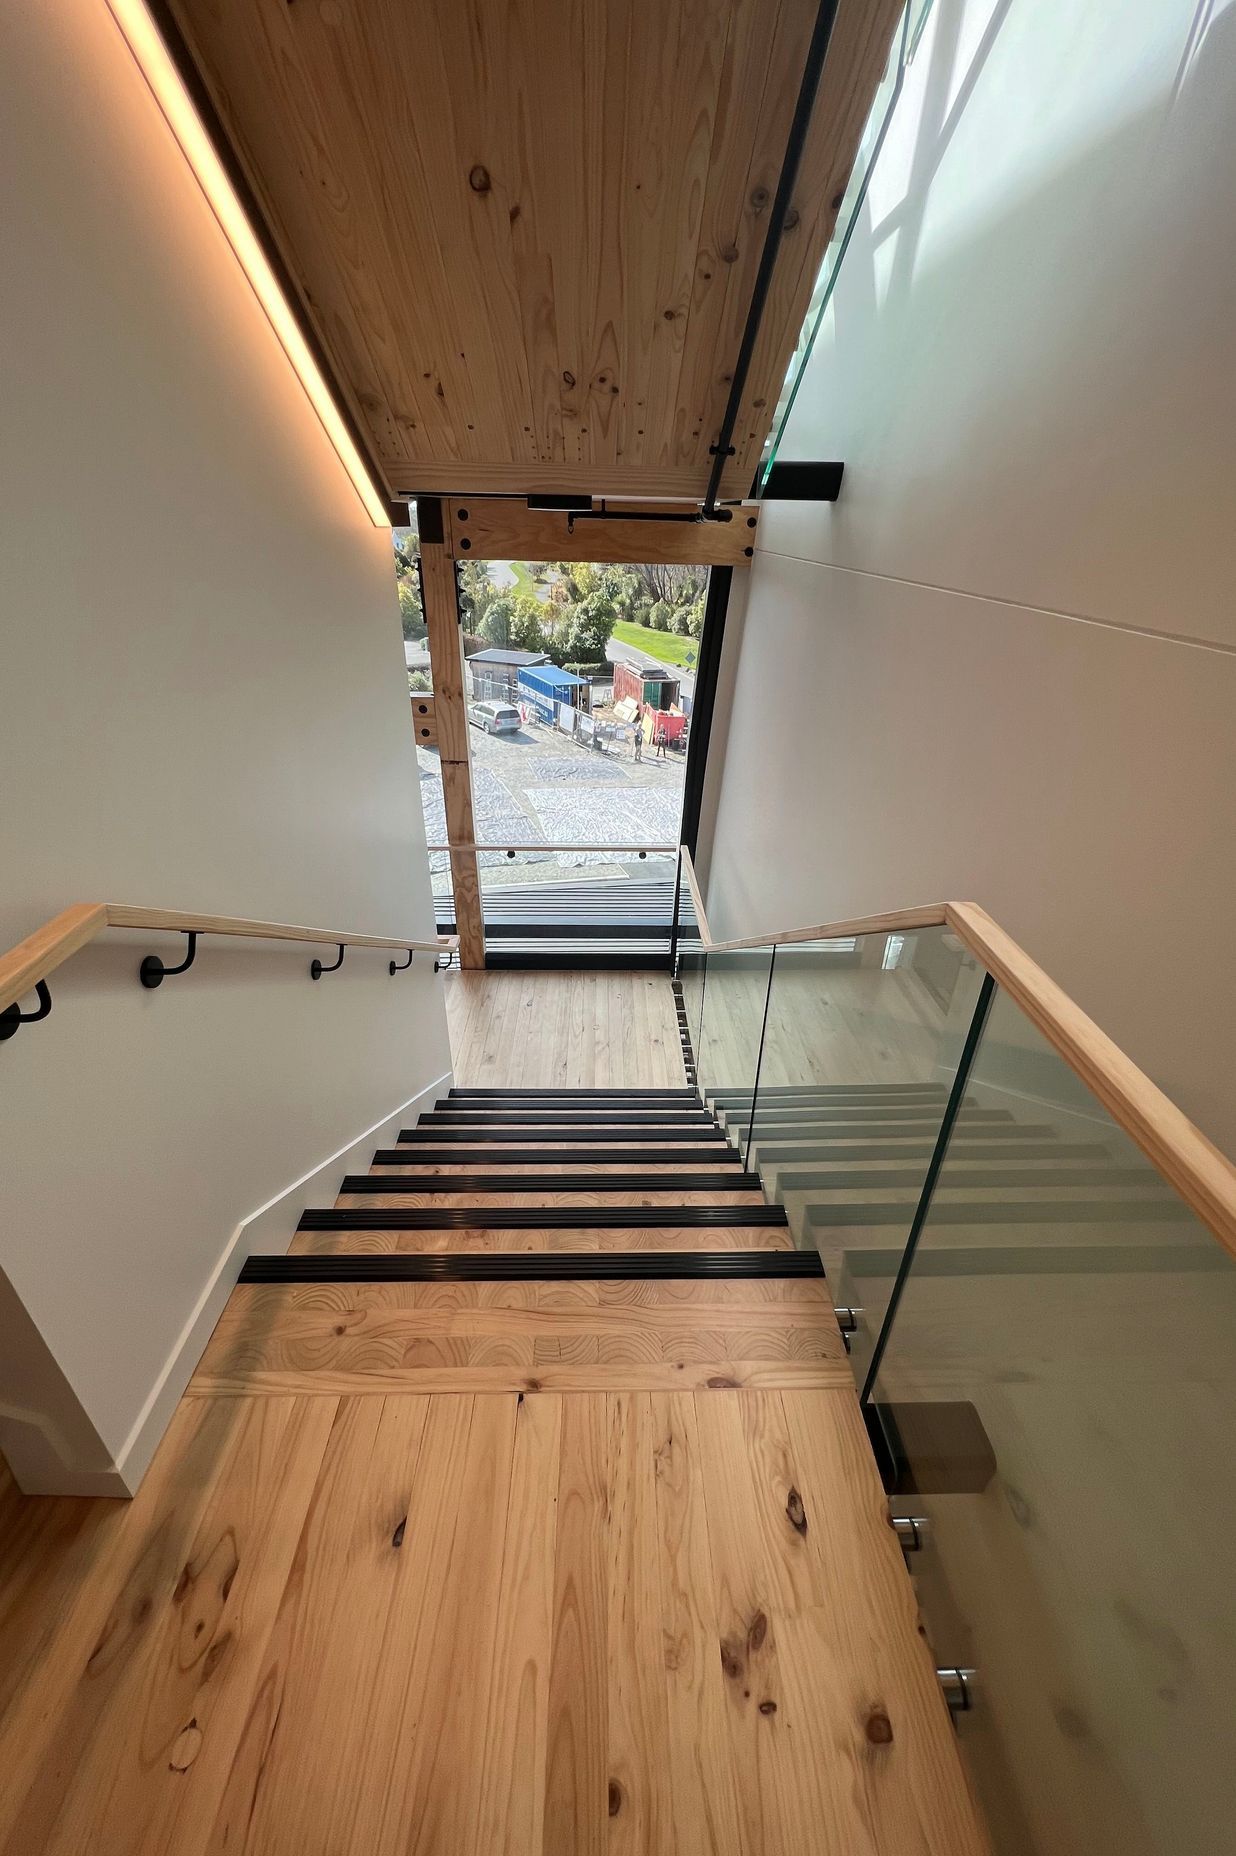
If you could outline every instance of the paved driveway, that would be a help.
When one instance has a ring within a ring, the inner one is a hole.
[[[574,741],[547,725],[532,723],[513,735],[489,736],[474,728],[470,731],[477,840],[497,843],[677,844],[681,817],[685,754],[656,761],[647,749],[641,762],[635,764],[629,739],[603,755]],[[587,867],[613,875],[615,866],[612,858],[577,853],[567,856],[524,854],[514,860],[485,857],[486,883],[527,880],[533,868],[538,880]],[[417,748],[428,842],[446,842],[439,759],[436,750]],[[445,857],[435,857],[432,863],[445,868]]]

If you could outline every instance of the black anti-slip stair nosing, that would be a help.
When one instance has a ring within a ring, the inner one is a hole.
[[[643,1207],[585,1206],[566,1207],[516,1206],[309,1208],[302,1213],[298,1228],[303,1231],[480,1229],[499,1230],[532,1229],[606,1229],[784,1227],[787,1222],[784,1206],[764,1204],[736,1204],[728,1205],[660,1205]]]
[[[504,1100],[532,1095],[563,1099],[620,1098],[639,1100],[681,1099],[693,1093],[683,1088],[644,1089],[636,1088],[543,1088],[530,1086],[522,1088],[450,1088],[450,1097],[483,1100],[497,1099]]]
[[[787,1249],[671,1252],[655,1250],[637,1251],[461,1253],[437,1252],[250,1255],[238,1278],[243,1283],[286,1283],[336,1281],[469,1281],[743,1279],[823,1278],[825,1272],[818,1251]]]
[[[453,1097],[448,1095],[437,1098],[434,1105],[439,1110],[490,1112],[513,1108],[542,1108],[563,1112],[578,1107],[588,1110],[609,1107],[635,1112],[642,1111],[667,1112],[678,1110],[698,1110],[703,1106],[696,1092],[686,1090],[662,1097],[644,1097],[618,1094],[574,1092],[558,1096],[530,1088],[507,1097]]]
[[[553,1162],[553,1150],[544,1146],[522,1149],[501,1147],[489,1151],[475,1143],[465,1148],[429,1148],[411,1142],[401,1147],[376,1150],[373,1160],[375,1166],[505,1166],[524,1164],[543,1167]],[[642,1148],[635,1144],[613,1146],[573,1147],[562,1157],[573,1164],[688,1165],[694,1166],[741,1165],[737,1149],[715,1143],[705,1147],[686,1146],[672,1149]]]
[[[521,1108],[478,1110],[434,1110],[419,1115],[417,1126],[462,1126],[489,1127],[503,1125],[533,1125],[550,1129],[573,1125],[600,1125],[661,1127],[672,1124],[693,1127],[700,1125],[716,1126],[713,1117],[705,1110],[684,1108],[660,1111],[619,1109],[553,1110]]]
[[[433,1103],[432,1113],[440,1115],[524,1115],[530,1114],[563,1115],[691,1115],[710,1114],[698,1095],[682,1095],[673,1101],[653,1102],[633,1102],[628,1095],[615,1095],[608,1100],[595,1095],[583,1101],[575,1101],[563,1095],[514,1095],[505,1101],[480,1102],[460,1101],[449,1095]]]
[[[387,1179],[370,1174],[345,1176],[340,1191],[346,1194],[517,1192],[705,1192],[760,1190],[761,1182],[759,1174],[741,1171],[728,1172],[592,1174],[533,1174],[471,1173],[451,1176]]]
[[[578,1142],[613,1144],[647,1142],[687,1144],[700,1141],[727,1144],[727,1138],[722,1130],[710,1124],[682,1130],[647,1127],[615,1129],[612,1135],[603,1136],[596,1127],[559,1129],[547,1133],[543,1145]],[[535,1140],[535,1133],[526,1127],[508,1129],[498,1128],[478,1129],[434,1126],[401,1130],[397,1138],[401,1145],[461,1143],[482,1147],[490,1144],[519,1143],[527,1144]]]

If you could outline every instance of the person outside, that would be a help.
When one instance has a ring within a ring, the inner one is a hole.
[[[634,759],[636,763],[642,762],[643,732],[643,708],[637,704],[634,719]]]
[[[655,752],[655,758],[667,760],[668,731],[663,721],[658,717],[654,724]]]

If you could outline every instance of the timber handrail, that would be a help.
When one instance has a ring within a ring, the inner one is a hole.
[[[369,935],[290,924],[105,903],[81,903],[67,907],[0,958],[0,1012],[21,999],[68,959],[108,928],[146,929],[161,932],[175,932],[438,953],[458,949],[458,937],[444,936],[432,941]]]
[[[689,850],[681,848],[682,869],[695,909],[702,951],[709,954],[947,925],[978,959],[1164,1177],[1231,1254],[1236,1257],[1236,1166],[1218,1149],[979,904],[958,900],[720,942],[712,937]]]

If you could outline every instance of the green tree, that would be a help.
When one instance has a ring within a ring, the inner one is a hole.
[[[419,550],[419,543],[417,530],[409,528],[393,528],[392,539],[397,578],[410,572],[414,572]]]
[[[392,538],[397,590],[404,641],[421,641],[426,635],[419,569],[419,544],[416,531],[411,528],[397,528],[392,531]]]
[[[428,634],[424,617],[419,575],[415,570],[397,580],[397,590],[404,641],[423,641]]]
[[[497,592],[487,603],[479,621],[478,628],[481,634],[492,647],[509,648],[512,643],[512,623],[515,613],[516,600],[508,593]]]
[[[590,594],[573,607],[565,647],[566,653],[573,660],[588,663],[601,663],[605,661],[606,649],[617,619],[617,611],[613,600],[602,589]]]
[[[524,595],[514,599],[514,610],[510,623],[510,642],[513,647],[530,652],[544,653],[548,650],[541,618],[542,606],[537,599]]]
[[[457,571],[459,602],[465,627],[474,632],[480,632],[485,615],[490,605],[498,596],[498,591],[488,573],[487,565],[483,561],[470,560],[459,564]]]
[[[605,649],[621,611],[625,611],[637,587],[636,578],[628,568],[593,563],[557,562],[549,564],[551,572],[550,601],[541,607],[544,648],[561,666],[569,662],[602,663],[605,659]]]
[[[660,601],[671,607],[691,602],[706,590],[707,569],[666,563],[640,564],[626,570],[636,581],[636,601],[650,605]]]
[[[647,623],[651,629],[665,633],[669,628],[670,609],[664,600],[658,599],[652,606],[648,614]]]

